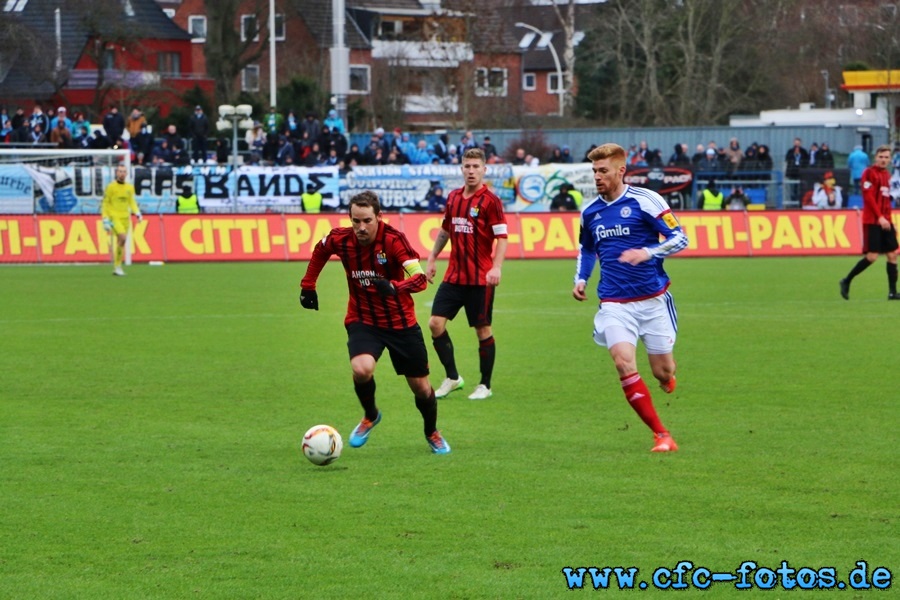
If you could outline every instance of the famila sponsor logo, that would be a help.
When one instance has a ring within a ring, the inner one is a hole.
[[[615,227],[607,228],[605,226],[601,225],[595,228],[594,232],[597,239],[604,239],[608,237],[621,237],[630,235],[630,228],[621,224],[617,224]]]

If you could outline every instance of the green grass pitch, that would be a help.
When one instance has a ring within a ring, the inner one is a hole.
[[[479,381],[475,336],[460,317],[449,325],[467,390],[440,401],[439,425],[454,450],[449,456],[430,455],[410,391],[384,356],[376,373],[382,422],[361,450],[345,444],[362,413],[352,390],[343,324],[347,292],[340,263],[328,264],[319,283],[320,312],[302,311],[296,298],[305,263],[135,265],[124,279],[111,277],[109,266],[17,266],[0,268],[0,597],[14,599],[568,598],[628,592],[594,590],[588,576],[583,589],[568,592],[563,567],[638,567],[637,582],[682,561],[727,574],[748,560],[769,568],[834,567],[840,582],[860,560],[900,575],[900,487],[897,483],[900,303],[888,303],[883,259],[855,281],[849,303],[839,297],[837,283],[857,258],[672,259],[666,262],[679,315],[678,390],[666,397],[651,380],[656,406],[682,449],[671,455],[650,454],[652,436],[625,402],[608,354],[590,340],[595,303],[571,299],[573,261],[507,261],[495,306],[497,361],[490,401],[470,402],[465,395]],[[313,467],[300,454],[300,437],[318,422],[334,425],[345,437],[344,456],[330,467]],[[638,596],[784,598],[785,590],[740,592],[721,582],[702,592],[629,592]],[[848,598],[883,597],[873,591],[792,591],[793,595]],[[435,285],[416,297],[420,322],[425,326]],[[444,374],[429,344],[435,386]]]

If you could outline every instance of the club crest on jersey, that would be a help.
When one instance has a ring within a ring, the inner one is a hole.
[[[628,218],[631,214],[631,209],[629,206],[625,206],[621,208],[620,212],[620,216],[623,218]]]
[[[480,210],[480,207],[476,206],[475,207],[471,207],[469,211],[469,214],[471,218],[477,218],[479,214]]]
[[[382,251],[383,252],[378,252],[376,255],[376,260],[379,264],[383,265],[387,263],[387,258],[386,253]]]

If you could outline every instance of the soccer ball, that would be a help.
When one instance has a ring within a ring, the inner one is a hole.
[[[302,444],[302,452],[311,463],[321,466],[327,465],[335,461],[340,457],[343,446],[342,437],[336,429],[328,425],[321,424],[312,427],[304,434]]]

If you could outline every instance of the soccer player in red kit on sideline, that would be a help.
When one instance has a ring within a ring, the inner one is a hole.
[[[483,182],[487,170],[484,152],[479,148],[470,148],[464,153],[461,168],[465,186],[449,192],[442,224],[427,260],[426,275],[429,284],[435,280],[437,258],[447,242],[451,242],[451,253],[447,270],[433,301],[429,325],[435,350],[446,372],[446,377],[436,391],[436,398],[443,398],[453,391],[464,388],[464,381],[456,367],[453,345],[446,327],[447,321],[452,319],[464,308],[469,325],[475,329],[479,344],[480,382],[468,397],[473,401],[491,398],[491,379],[495,362],[496,348],[492,330],[492,314],[495,289],[500,283],[502,266],[507,248],[507,225],[501,201]]]
[[[891,150],[889,145],[882,145],[877,148],[873,165],[864,170],[860,183],[863,199],[862,221],[863,227],[863,249],[864,257],[857,262],[845,278],[840,280],[840,295],[848,301],[851,280],[874,263],[879,254],[885,254],[887,259],[887,275],[889,291],[888,300],[900,300],[900,296],[897,292],[897,283],[898,275],[897,258],[898,242],[895,228],[892,222],[890,183]]]
[[[423,420],[425,437],[434,454],[448,454],[450,447],[437,429],[437,405],[434,390],[429,381],[428,353],[421,328],[417,322],[412,294],[425,290],[427,283],[418,255],[402,232],[382,221],[380,202],[376,194],[370,191],[364,191],[351,198],[349,212],[352,227],[336,227],[315,247],[301,284],[300,302],[304,309],[318,310],[317,279],[330,257],[335,255],[339,257],[345,269],[349,291],[349,302],[344,322],[348,335],[348,346],[355,392],[364,411],[364,417],[351,433],[349,441],[351,447],[361,447],[366,443],[372,430],[381,420],[382,415],[375,401],[376,384],[374,374],[376,364],[386,347],[396,373],[405,376]]]

